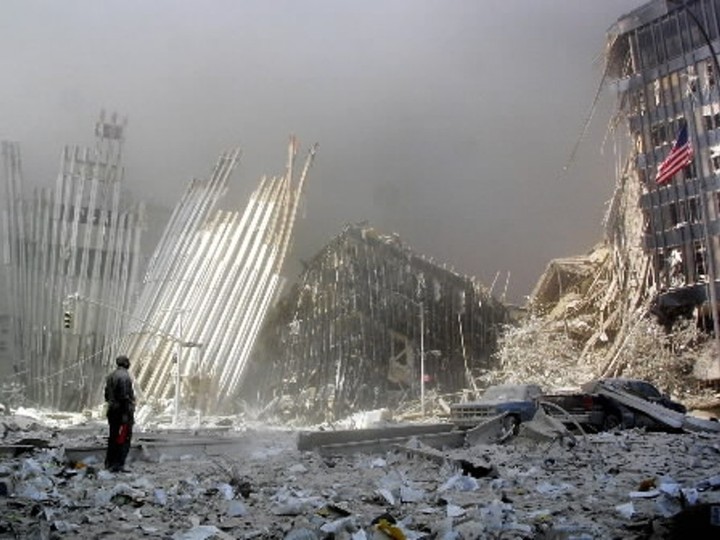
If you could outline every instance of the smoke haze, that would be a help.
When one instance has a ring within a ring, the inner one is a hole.
[[[611,147],[600,150],[613,100],[608,89],[584,144],[566,176],[560,174],[577,139],[600,78],[606,30],[622,15],[646,2],[639,0],[373,0],[346,2],[331,0],[157,1],[49,1],[5,0],[0,19],[0,56],[3,74],[0,90],[0,138],[21,141],[26,176],[31,185],[53,184],[63,143],[91,143],[93,124],[101,108],[128,116],[125,153],[127,187],[134,195],[171,207],[178,201],[190,178],[207,176],[220,151],[240,145],[244,154],[227,203],[242,207],[261,174],[282,173],[288,134],[297,134],[304,149],[314,142],[321,144],[306,192],[303,218],[298,222],[293,259],[309,258],[346,223],[367,220],[381,232],[397,232],[412,248],[490,284],[497,273],[511,274],[508,298],[522,302],[550,259],[586,252],[602,236],[601,219],[615,182]],[[296,264],[288,269],[289,278],[297,274]]]

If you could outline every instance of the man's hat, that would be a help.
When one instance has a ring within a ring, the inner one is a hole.
[[[127,356],[121,355],[116,358],[116,362],[117,366],[122,367],[129,368],[130,364],[130,360]]]

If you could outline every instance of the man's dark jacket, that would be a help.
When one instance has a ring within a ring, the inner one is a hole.
[[[107,415],[108,419],[113,422],[134,424],[135,399],[131,377],[127,369],[123,367],[119,367],[106,378],[105,393],[105,399],[108,404]]]

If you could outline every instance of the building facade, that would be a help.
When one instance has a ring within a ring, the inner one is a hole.
[[[720,0],[692,0],[684,1],[653,0],[619,19],[608,33],[607,76],[613,81],[617,91],[620,117],[626,122],[631,140],[631,171],[642,186],[639,204],[643,218],[643,249],[651,256],[650,285],[656,292],[654,311],[662,322],[669,322],[679,315],[691,315],[698,307],[709,330],[716,324],[716,285],[720,244],[720,101],[718,90],[718,64],[712,53],[720,50]],[[693,152],[692,162],[663,184],[656,183],[658,167],[668,155],[683,126],[686,126]]]
[[[501,326],[509,321],[507,308],[476,280],[459,274],[414,252],[395,235],[384,235],[367,225],[348,225],[309,262],[295,287],[283,298],[265,324],[261,341],[253,353],[254,361],[242,395],[266,403],[278,398],[288,398],[288,414],[303,416],[314,420],[335,419],[356,411],[396,405],[406,399],[417,399],[423,390],[445,393],[457,392],[472,386],[474,380],[493,367],[493,358]]]
[[[8,316],[3,322],[7,335],[8,349],[15,352],[12,366],[14,379],[24,386],[29,402],[35,405],[76,410],[99,402],[103,382],[124,332],[125,314],[133,300],[138,280],[141,231],[145,228],[143,205],[126,201],[122,192],[124,173],[121,159],[125,122],[116,117],[102,114],[96,125],[94,147],[67,146],[62,150],[60,171],[53,187],[36,190],[31,196],[25,194],[19,143],[2,142],[2,156],[4,165],[3,232],[3,276],[8,294]]]

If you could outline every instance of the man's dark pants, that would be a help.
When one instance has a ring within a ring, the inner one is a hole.
[[[132,421],[128,421],[128,414],[108,414],[109,431],[108,444],[105,465],[109,470],[119,470],[123,468],[130,448],[132,436]]]

